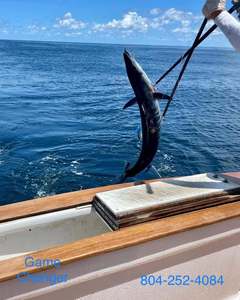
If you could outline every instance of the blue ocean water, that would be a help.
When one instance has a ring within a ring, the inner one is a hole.
[[[133,165],[137,160],[141,149],[141,144],[136,138],[136,130],[140,123],[139,111],[137,106],[122,111],[124,104],[134,96],[127,77],[122,54],[124,47],[139,61],[153,83],[185,52],[186,48],[178,47],[142,46],[70,43],[56,43],[13,41],[0,41],[0,205],[46,196],[117,183],[129,160]],[[207,172],[240,171],[239,81],[240,75],[240,55],[231,49],[212,49],[200,48],[195,51],[164,121],[162,129],[162,137],[159,149],[153,164],[163,178]],[[179,67],[158,85],[159,92],[170,94],[179,72]],[[157,174],[151,171],[142,173],[128,181],[158,178]],[[166,102],[160,102],[163,111]]]

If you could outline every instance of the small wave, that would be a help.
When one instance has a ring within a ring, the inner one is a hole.
[[[42,158],[42,161],[46,161],[51,160],[56,161],[56,158],[48,156],[44,157],[46,158]]]
[[[83,173],[83,172],[72,171],[72,173],[73,173],[79,176],[84,174]]]
[[[172,157],[166,154],[163,155],[164,159],[164,160],[171,161]]]
[[[172,167],[166,164],[161,164],[160,168],[156,170],[158,170],[160,172],[174,172],[176,171],[172,169]]]
[[[55,193],[47,193],[47,192],[43,190],[39,190],[38,192],[37,190],[37,198],[39,198],[51,196],[55,195]]]
[[[75,164],[81,164],[77,161],[73,161],[70,163]]]

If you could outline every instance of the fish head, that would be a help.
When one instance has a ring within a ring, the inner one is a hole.
[[[143,88],[152,92],[154,92],[153,86],[152,86],[151,82],[145,72],[133,56],[125,49],[123,54],[127,72],[129,80],[132,86],[135,93],[136,95],[136,90],[139,90],[139,88]]]

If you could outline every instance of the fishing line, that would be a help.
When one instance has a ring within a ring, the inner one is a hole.
[[[184,103],[182,99],[184,98],[182,97],[181,96],[179,91],[176,92],[180,95],[179,96],[178,98],[181,100],[179,101],[183,108],[188,120],[189,120],[190,123],[192,127],[196,129],[197,131],[198,132],[203,135],[209,138],[213,138],[213,137],[209,135],[198,129],[198,128],[194,123],[192,120],[191,116]],[[197,102],[192,100],[193,103],[195,103]]]
[[[46,26],[46,30],[45,30],[40,38],[40,42],[41,40],[45,34],[45,31],[46,33],[48,29],[53,22],[56,17],[62,8],[66,1],[67,0],[63,0],[63,1],[56,13],[52,19],[49,23],[47,27]]]
[[[66,1],[67,0],[63,0],[63,1],[60,6],[59,8],[52,19],[49,23],[47,27],[46,28],[46,29],[43,33],[39,39],[40,42],[47,31],[48,29],[51,25],[58,14],[62,8]],[[45,95],[49,100],[53,100],[52,99],[49,95],[50,95],[50,93],[46,93],[46,92],[45,90]]]
[[[146,172],[147,173],[152,170],[159,176],[160,179],[161,177],[161,176],[154,165],[149,165],[146,169],[145,173]]]
[[[184,106],[183,97],[179,94],[181,94],[179,88],[176,92],[178,96],[176,97],[180,99],[179,100],[181,104],[186,115],[187,119],[189,119],[189,121],[192,127],[196,129],[199,133],[208,137],[211,137],[209,136],[203,132],[200,131],[194,123],[193,122],[191,117],[190,119],[190,114],[185,105]],[[196,23],[190,39],[189,40],[186,46],[188,47],[193,44],[195,38],[194,35],[195,37],[194,31],[195,33],[197,26],[198,28],[198,24]],[[160,179],[161,177],[157,169],[152,164],[148,170],[147,168],[147,172],[151,170],[155,172],[159,177]],[[168,89],[171,84],[170,80],[169,82],[168,80]],[[181,63],[184,59],[184,56],[183,54],[181,61]]]
[[[213,25],[197,42],[185,53],[183,55],[166,73],[158,80],[157,81],[154,86],[155,86],[173,70],[181,61],[185,58],[200,44],[217,28],[217,25]],[[240,5],[240,4],[236,4],[232,6],[233,7],[229,9],[228,13],[232,14]]]
[[[206,25],[208,20],[205,18],[198,33],[191,49],[187,58],[181,71],[174,87],[172,92],[170,96],[170,98],[165,108],[164,112],[162,116],[161,123],[162,123],[165,116],[167,112],[174,95],[182,78],[183,75],[190,60],[195,48],[196,48],[196,44],[198,43],[204,29]]]
[[[209,138],[213,138],[213,137],[205,133],[198,129],[196,125],[192,122],[192,118],[191,118],[189,113],[184,104],[182,100],[180,102],[183,107],[186,114],[188,118],[188,119],[193,127],[200,133],[205,136]],[[235,11],[240,5],[240,4],[236,4],[238,5],[234,5],[229,11],[229,13],[231,13]],[[206,36],[206,38],[209,31],[207,31],[200,40],[203,40],[204,36]],[[217,26],[215,25],[211,27],[210,29],[211,31],[215,27],[217,28]],[[192,101],[194,103],[196,103],[196,101],[193,101],[193,98]],[[178,90],[178,94],[180,95],[180,93]],[[184,53],[183,57],[185,55]],[[181,95],[180,98],[182,98]]]
[[[205,18],[197,35],[194,41],[193,45],[190,49],[187,59],[186,59],[181,71],[173,89],[172,94],[171,92],[170,98],[166,106],[163,114],[161,120],[161,125],[167,112],[174,95],[175,95],[176,92],[183,75],[189,62],[199,40],[203,32],[208,20]]]
[[[191,116],[189,111],[184,103],[180,88],[176,91],[176,95],[179,100],[179,101],[183,108],[184,113],[185,113],[187,118],[189,121],[191,126],[196,129],[196,131],[204,136],[205,136],[209,138],[213,138],[213,137],[209,135],[198,129],[198,128],[194,123]],[[194,38],[194,32],[195,32],[198,25],[197,23],[196,23],[194,28],[192,32],[191,42],[190,39],[187,46],[188,47],[191,45],[189,44],[193,44]],[[197,106],[197,101],[194,101],[193,97],[192,99],[191,97],[191,102]],[[206,27],[205,28],[206,30]]]
[[[164,74],[159,80],[158,79],[154,85],[154,87],[160,83],[173,69],[176,69],[174,68],[178,65],[189,55],[190,51],[188,51],[192,48],[190,48],[187,52],[183,54],[177,62],[165,73]]]
[[[152,172],[157,174],[160,179],[161,177],[160,173],[159,175],[158,169],[153,165],[151,165],[146,169],[146,173],[150,171],[152,171]],[[186,47],[189,47],[191,43],[192,45],[194,40],[194,35],[192,32],[192,35],[190,39],[189,39],[187,44]],[[169,80],[167,86],[165,84],[165,89],[168,90],[172,84],[171,80],[170,82]],[[194,32],[195,30],[198,25],[196,23],[195,27]],[[184,59],[183,55],[181,61],[185,60]],[[160,165],[160,171],[162,167]],[[167,167],[171,169],[171,167],[167,166]],[[138,126],[137,131],[139,128]],[[155,86],[154,84],[153,87]]]

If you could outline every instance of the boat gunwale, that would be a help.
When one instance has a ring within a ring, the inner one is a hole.
[[[30,200],[20,202],[6,205],[0,206],[0,224],[4,222],[12,221],[16,219],[30,217],[42,214],[54,212],[66,209],[75,208],[80,206],[92,204],[94,198],[97,193],[101,193],[107,191],[119,189],[128,187],[156,182],[164,181],[180,177],[171,177],[173,178],[168,178],[151,180],[134,182],[127,183],[107,186],[94,188],[72,192]],[[235,172],[231,173],[225,173],[219,174],[220,176],[228,179],[234,183],[240,184],[240,172]]]
[[[31,257],[35,260],[38,259],[42,260],[45,259],[60,260],[62,265],[70,264],[81,260],[104,254],[123,249],[138,245],[176,234],[195,229],[207,226],[228,220],[240,217],[240,201],[232,203],[218,206],[174,216],[133,226],[112,232],[70,243],[31,253]],[[17,278],[17,275],[21,272],[26,272],[32,274],[51,269],[51,266],[37,267],[26,267],[24,263],[29,254],[5,260],[0,262],[0,282],[2,282]],[[228,179],[233,176],[240,184],[240,173],[227,173]]]
[[[11,221],[22,218],[30,217],[42,214],[54,212],[66,209],[74,208],[87,205],[92,204],[94,198],[96,194],[108,191],[139,185],[168,180],[174,178],[163,178],[165,179],[160,179],[144,181],[134,182],[127,183],[107,186],[94,188],[72,192],[56,195],[35,199],[20,202],[6,205],[0,206],[0,223]]]

